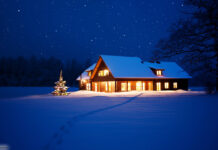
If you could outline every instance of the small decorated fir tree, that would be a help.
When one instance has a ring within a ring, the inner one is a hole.
[[[55,82],[56,86],[54,87],[55,89],[52,93],[52,94],[58,96],[67,95],[70,93],[66,92],[68,88],[66,85],[65,87],[66,81],[63,81],[62,70],[61,70],[60,74],[59,81]]]

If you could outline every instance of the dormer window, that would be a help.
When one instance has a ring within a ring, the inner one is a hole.
[[[88,76],[91,76],[91,71],[89,71],[88,74]]]
[[[162,70],[156,70],[156,75],[158,76],[162,76]]]
[[[109,72],[106,68],[105,70],[101,70],[98,72],[98,76],[108,76],[109,74]]]
[[[163,73],[164,69],[158,68],[151,68],[153,67],[150,68],[155,75],[158,76],[162,77],[163,75]]]

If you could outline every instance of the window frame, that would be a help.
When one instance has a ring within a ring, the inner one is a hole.
[[[161,87],[161,82],[156,82],[156,91],[161,91],[162,90]]]
[[[164,82],[164,87],[165,89],[169,89],[169,82]],[[167,85],[167,86],[166,87],[166,85]]]
[[[99,78],[100,77],[109,76],[109,70],[107,69],[103,69],[105,70],[99,70],[98,73]]]
[[[162,76],[163,75],[162,70],[156,70],[156,75],[158,76]]]
[[[178,82],[173,82],[173,87],[174,89],[178,89]]]

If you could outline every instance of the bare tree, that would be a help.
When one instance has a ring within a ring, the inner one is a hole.
[[[185,0],[184,4],[190,8],[189,12],[185,12],[188,16],[188,17],[181,19],[170,27],[170,35],[166,39],[162,39],[157,43],[157,48],[154,52],[153,57],[154,60],[157,60],[172,57],[180,58],[180,61],[185,64],[191,66],[192,70],[198,71],[202,67],[206,72],[213,74],[216,80],[216,89],[218,89],[218,33],[217,29],[218,19],[218,13],[217,0]]]

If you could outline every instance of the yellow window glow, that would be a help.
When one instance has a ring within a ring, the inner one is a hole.
[[[109,75],[109,71],[108,70],[104,70],[104,76],[108,76]]]
[[[105,87],[105,91],[108,91],[108,83],[106,81]]]
[[[144,92],[145,89],[145,82],[143,82],[143,83],[142,87]]]
[[[142,90],[142,86],[141,81],[137,81],[139,82],[136,82],[136,90],[138,91]]]
[[[98,87],[96,82],[95,84],[95,91],[96,93],[98,89],[96,88]]]
[[[103,72],[102,70],[98,72],[98,76],[103,76],[104,74],[104,70]]]
[[[156,86],[157,91],[160,91],[161,89],[161,84],[162,83],[158,82],[157,81]]]
[[[176,88],[174,89],[178,88],[178,83],[177,82],[173,82],[173,88]]]
[[[169,82],[165,82],[164,85],[165,89],[169,89]]]
[[[127,83],[121,83],[121,91],[127,91]]]
[[[109,93],[110,92],[112,91],[112,82],[108,82]]]
[[[162,71],[161,70],[157,70],[156,73],[157,76],[161,76],[162,75]]]
[[[128,91],[131,91],[131,84],[132,83],[128,82]]]
[[[98,76],[108,76],[109,74],[109,72],[106,68],[105,70],[101,70],[98,72]]]
[[[91,89],[91,85],[92,84],[88,83],[86,85],[86,90],[90,91]]]

